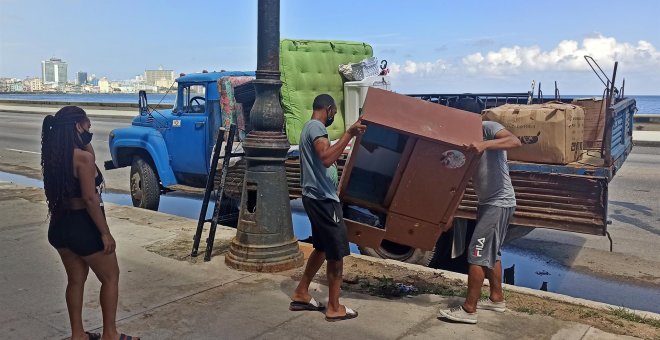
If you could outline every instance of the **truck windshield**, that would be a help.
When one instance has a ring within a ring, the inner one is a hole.
[[[177,98],[175,102],[175,111],[179,111],[184,113],[195,114],[200,114],[205,112],[206,90],[206,86],[199,84],[195,84],[193,85],[185,85],[183,86],[179,85],[179,90],[177,93]],[[182,103],[183,107],[178,107],[179,100],[178,96],[182,96]]]

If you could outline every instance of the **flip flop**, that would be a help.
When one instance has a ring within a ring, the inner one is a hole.
[[[330,317],[326,316],[326,321],[331,322],[341,321],[346,320],[353,319],[358,317],[358,312],[351,309],[347,307],[345,307],[346,311],[346,314],[342,316],[332,317]]]
[[[322,304],[318,302],[312,297],[309,302],[292,301],[290,304],[289,309],[291,311],[321,311],[325,310],[325,306]]]
[[[141,339],[139,337],[129,336],[122,333],[123,334],[120,334],[119,340],[137,340]]]
[[[84,332],[88,335],[88,339],[91,340],[100,340],[101,338],[101,334],[99,333]]]

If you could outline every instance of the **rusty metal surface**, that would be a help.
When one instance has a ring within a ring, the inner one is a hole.
[[[419,248],[423,250],[433,250],[437,240],[443,230],[438,224],[426,222],[418,219],[390,212],[387,216],[385,231],[385,239],[401,244]]]
[[[599,235],[605,235],[606,230],[607,210],[606,206],[607,198],[608,179],[597,177],[521,172],[511,171],[510,173],[517,200],[517,206],[512,223],[517,225],[533,227],[540,227],[575,232]],[[473,189],[469,184],[455,217],[476,219],[477,199]]]
[[[481,117],[473,113],[441,105],[375,88],[369,88],[363,108],[362,120],[374,123],[409,134],[419,136],[423,138],[453,145],[468,145],[472,142],[482,140]]]
[[[385,230],[347,219],[345,219],[345,224],[347,228],[348,240],[353,243],[368,247],[375,248],[379,248],[385,236]]]
[[[391,212],[416,218],[431,223],[445,230],[454,212],[473,170],[472,164],[477,161],[477,154],[467,152],[463,153],[449,146],[422,140],[418,140],[395,194],[390,208]],[[459,167],[450,166],[446,164],[444,155],[449,152],[459,153],[464,157],[463,164]]]

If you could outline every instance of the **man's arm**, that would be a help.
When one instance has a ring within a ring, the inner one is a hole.
[[[366,126],[357,121],[345,132],[336,144],[331,145],[328,138],[322,137],[317,138],[314,142],[314,146],[315,150],[325,167],[330,167],[341,155],[352,138],[365,132]]]
[[[475,150],[480,153],[486,150],[506,150],[518,147],[522,145],[521,140],[506,129],[502,129],[495,134],[494,139],[479,142],[471,143],[470,148]]]

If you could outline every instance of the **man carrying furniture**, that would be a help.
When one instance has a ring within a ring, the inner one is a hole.
[[[469,147],[479,153],[483,152],[477,171],[473,179],[473,184],[478,200],[477,224],[468,249],[468,261],[469,265],[468,278],[468,290],[466,299],[463,305],[440,311],[439,316],[454,321],[473,324],[477,323],[477,309],[484,309],[505,312],[505,303],[502,288],[502,270],[500,258],[500,249],[504,241],[510,220],[514,213],[516,205],[515,195],[509,174],[506,150],[518,147],[522,144],[519,139],[497,122],[485,121],[482,123],[483,133],[483,141],[473,143]],[[490,289],[490,296],[480,300],[481,290],[485,277],[489,279]]]
[[[303,205],[311,221],[313,245],[314,250],[310,255],[302,278],[292,296],[289,309],[293,311],[321,311],[325,309],[326,321],[340,321],[357,317],[357,312],[338,303],[343,272],[343,257],[350,254],[346,228],[344,224],[342,210],[337,193],[337,169],[335,163],[353,137],[364,133],[366,127],[359,120],[350,127],[334,145],[330,144],[326,127],[331,125],[337,112],[336,103],[330,95],[322,94],[314,99],[312,118],[303,126],[300,142],[300,152],[302,197]],[[329,297],[327,309],[309,294],[309,287],[314,277],[327,258],[327,277],[329,289]]]

